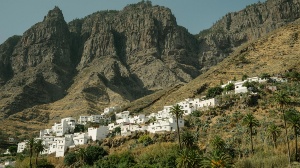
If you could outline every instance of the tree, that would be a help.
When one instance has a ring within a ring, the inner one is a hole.
[[[207,98],[213,98],[218,95],[220,95],[223,91],[223,89],[221,87],[217,86],[218,87],[209,88],[206,95]]]
[[[225,92],[226,91],[230,91],[235,89],[235,85],[232,83],[230,83],[228,84],[224,87]]]
[[[268,73],[264,73],[262,74],[261,74],[260,78],[265,79],[269,79],[271,77]]]
[[[267,130],[268,133],[272,139],[274,147],[275,150],[277,147],[277,143],[276,145],[277,139],[280,135],[281,131],[279,127],[273,123],[270,125],[269,126]]]
[[[96,161],[102,158],[107,155],[109,154],[101,147],[99,146],[88,146],[85,150],[84,161],[89,165],[93,165],[95,161]]]
[[[13,155],[17,153],[17,146],[10,146],[8,149],[11,155]]]
[[[187,148],[191,149],[195,144],[196,139],[190,131],[184,131],[184,133],[183,131],[181,135],[182,139],[182,145],[186,148]]]
[[[243,119],[243,121],[242,121],[244,125],[246,125],[249,129],[250,134],[251,148],[252,153],[254,153],[253,140],[253,128],[257,126],[259,126],[259,121],[252,115],[254,114],[248,113]]]
[[[218,150],[221,151],[225,152],[224,151],[226,144],[224,140],[219,136],[218,135],[214,137],[210,142],[214,150]]]
[[[114,128],[114,133],[120,135],[121,135],[121,127],[118,127]]]
[[[287,143],[288,155],[289,165],[291,165],[291,158],[289,142],[287,129],[286,122],[284,107],[288,105],[290,101],[290,98],[286,92],[280,91],[279,92],[275,92],[274,99],[277,104],[279,107],[279,111],[282,113],[284,122],[285,133],[286,143]]]
[[[179,125],[179,118],[182,118],[184,111],[183,113],[182,107],[178,104],[174,105],[176,106],[171,107],[170,113],[176,117],[177,129],[177,131],[179,143],[180,150],[181,148],[180,134]]]
[[[42,140],[38,139],[40,140],[35,141],[33,148],[34,152],[36,153],[36,157],[35,161],[36,167],[38,164],[38,160],[37,162],[39,154],[45,149],[45,147]]]
[[[295,109],[291,109],[287,110],[285,114],[287,116],[285,117],[288,123],[290,123],[293,129],[295,138],[295,145],[296,143],[295,150],[295,160],[298,161],[299,161],[298,156],[298,143],[297,141],[298,131],[300,128],[300,116],[299,112]]]
[[[230,157],[225,153],[223,151],[217,150],[213,150],[213,151],[207,154],[207,156],[202,159],[201,163],[201,167],[204,168],[222,168],[231,167],[232,165],[232,161]]]
[[[188,149],[184,149],[179,152],[179,155],[176,160],[177,166],[179,168],[198,168],[200,165],[200,155],[197,150]]]
[[[30,138],[28,142],[27,143],[29,149],[30,157],[30,164],[29,162],[30,166],[29,164],[30,168],[32,168],[32,161],[31,161],[33,154],[33,149],[35,142],[34,138]]]
[[[248,75],[244,74],[242,77],[242,81],[246,80],[248,77]]]
[[[64,163],[65,165],[70,166],[76,162],[78,160],[76,159],[77,155],[73,152],[69,152],[64,158]]]

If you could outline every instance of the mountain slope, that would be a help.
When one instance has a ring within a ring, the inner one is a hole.
[[[176,19],[168,8],[157,6],[152,6],[150,2],[143,2],[126,6],[122,11],[107,11],[97,12],[86,17],[66,23],[61,10],[57,6],[47,14],[42,22],[35,24],[20,37],[16,36],[10,38],[0,46],[0,118],[10,120],[4,126],[9,125],[12,120],[25,127],[27,123],[35,123],[39,126],[52,123],[62,117],[89,114],[99,114],[106,106],[123,105],[127,109],[138,112],[144,110],[144,112],[155,111],[161,109],[163,105],[174,103],[188,97],[200,96],[205,89],[220,82],[232,79],[234,75],[238,78],[245,73],[249,76],[254,76],[270,69],[269,73],[278,73],[270,67],[276,67],[279,73],[293,67],[297,61],[280,64],[288,58],[294,59],[297,55],[297,48],[285,45],[298,46],[298,35],[283,36],[275,33],[273,40],[277,40],[277,35],[279,41],[269,46],[278,45],[271,48],[260,49],[259,45],[265,45],[256,42],[244,49],[236,49],[241,45],[254,40],[298,18],[299,0],[290,1],[286,0],[270,0],[265,3],[260,3],[248,6],[244,10],[226,15],[210,29],[202,32],[196,36],[189,34],[187,30],[176,23]],[[226,70],[214,67],[205,73],[208,68],[222,60],[234,51],[236,52],[216,67],[226,68]],[[293,55],[281,58],[281,54],[273,59],[272,54],[289,53]],[[292,37],[296,43],[282,43]],[[205,72],[202,76],[197,77],[201,72]],[[284,46],[283,51],[276,50]],[[297,23],[294,31],[298,31]],[[258,63],[254,61],[264,61]]]
[[[250,77],[259,76],[264,73],[268,73],[271,75],[283,74],[288,71],[294,70],[300,73],[300,41],[299,37],[300,31],[300,21],[298,20],[293,23],[281,28],[270,34],[253,42],[244,45],[239,48],[232,54],[217,65],[210,68],[209,70],[182,87],[171,89],[171,92],[166,90],[167,95],[163,93],[150,95],[131,103],[125,108],[132,111],[141,112],[141,111],[149,113],[160,110],[166,105],[171,105],[187,98],[200,97],[204,95],[207,88],[220,85],[220,81],[226,82],[235,78],[241,80],[244,74]]]

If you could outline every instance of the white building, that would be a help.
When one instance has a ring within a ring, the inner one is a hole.
[[[65,135],[65,137],[58,137],[54,138],[54,140],[56,143],[56,157],[63,157],[65,152],[69,146],[70,146],[74,145],[73,140],[73,135]]]
[[[62,136],[67,133],[71,133],[74,132],[75,127],[76,123],[75,119],[71,117],[67,117],[69,118],[65,118],[61,119],[61,123],[55,123],[53,127],[52,125],[52,132],[56,134],[56,136]]]
[[[85,125],[89,120],[88,121],[89,117],[90,116],[80,116],[78,120],[78,123],[81,124]]]
[[[109,131],[107,126],[100,126],[97,128],[93,128],[95,127],[88,128],[88,137],[90,137],[93,141],[105,139],[108,134],[108,130]]]
[[[28,141],[25,141],[18,143],[17,153],[21,153],[25,150],[23,149],[26,149]]]
[[[128,111],[122,111],[124,112],[116,113],[115,114],[117,119],[124,118],[129,118],[129,116],[130,112]]]
[[[147,130],[148,131],[151,133],[161,133],[165,132],[176,131],[177,129],[177,123],[175,118],[170,118],[166,120],[159,120],[155,122],[149,124]],[[179,119],[178,122],[179,128],[184,127],[184,121],[183,119]]]
[[[87,133],[74,133],[73,139],[74,145],[80,145],[87,144],[87,143],[89,139],[89,137]]]
[[[115,107],[111,107],[105,108],[103,114],[108,114],[112,112],[114,112],[120,109],[120,107],[118,106],[113,106]]]

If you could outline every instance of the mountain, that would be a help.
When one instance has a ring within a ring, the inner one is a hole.
[[[235,12],[229,13],[224,16],[214,24],[211,28],[202,31],[196,36],[199,41],[199,51],[200,65],[203,71],[207,70],[211,65],[215,65],[235,50],[235,48],[247,42],[255,40],[271,32],[276,29],[281,27],[298,19],[300,15],[299,11],[300,7],[300,0],[268,0],[264,3],[258,3],[247,6],[245,9]]]
[[[271,69],[272,65],[262,60],[273,61],[272,56],[264,57],[265,51],[259,50],[253,59],[248,58],[248,52],[252,51],[251,47],[240,50],[240,46],[248,44],[257,44],[252,42],[268,33],[293,21],[298,18],[299,0],[290,1],[286,0],[274,0],[251,5],[240,11],[228,14],[218,21],[209,29],[201,32],[197,35],[191,35],[187,30],[176,23],[176,19],[169,9],[161,6],[154,6],[148,1],[129,5],[120,11],[103,11],[97,12],[83,18],[66,23],[61,10],[57,7],[49,11],[42,21],[34,25],[21,36],[13,36],[0,45],[0,117],[4,127],[16,121],[15,128],[20,127],[36,129],[33,125],[40,127],[66,116],[76,116],[86,114],[99,114],[105,107],[118,105],[122,105],[124,109],[132,110],[137,112],[158,109],[166,104],[170,104],[188,97],[199,96],[207,88],[221,79],[225,80],[231,78],[228,74],[233,74],[237,77],[242,73],[249,73],[248,76],[257,75],[259,67],[255,69],[249,69],[245,67],[255,66],[268,67],[272,73],[279,69]],[[217,68],[208,69],[213,65],[225,59]],[[296,51],[296,47],[288,50],[281,51],[281,53]],[[252,60],[247,64],[238,61],[243,59]],[[288,62],[286,68],[294,65]],[[235,66],[241,69],[230,69]],[[266,47],[264,49],[268,51],[271,49]],[[279,53],[278,49],[274,54]],[[231,57],[226,58],[230,53]]]
[[[300,55],[299,57],[300,49],[300,18],[298,20],[290,24],[270,33],[262,38],[246,44],[236,49],[236,51],[222,61],[187,84],[181,86],[173,87],[169,89],[146,96],[131,103],[126,106],[125,109],[135,112],[154,112],[162,109],[166,105],[172,105],[187,98],[200,98],[205,95],[208,88],[219,86],[221,81],[225,83],[236,78],[237,80],[241,80],[244,74],[250,77],[260,76],[265,73],[272,75],[272,76],[283,75],[287,72],[300,72]]]

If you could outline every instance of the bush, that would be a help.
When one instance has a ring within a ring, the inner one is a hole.
[[[95,161],[96,161],[102,158],[107,155],[109,154],[101,147],[99,146],[88,146],[85,151],[86,155],[84,161],[85,159],[85,162],[89,165],[93,165]]]
[[[146,146],[147,146],[153,143],[153,140],[148,136],[150,135],[145,135],[141,136],[138,140],[139,143],[143,143],[145,147]]]
[[[76,156],[76,154],[74,152],[70,152],[67,154],[66,155],[64,158],[64,163],[65,165],[69,166],[73,164],[77,161]]]
[[[96,162],[95,167],[104,168],[125,168],[132,167],[137,163],[134,160],[134,158],[130,152],[123,152],[125,153],[117,154],[113,154],[103,158]]]
[[[212,98],[216,96],[221,94],[223,91],[223,89],[221,87],[217,86],[218,87],[209,88],[206,95],[207,98]]]

